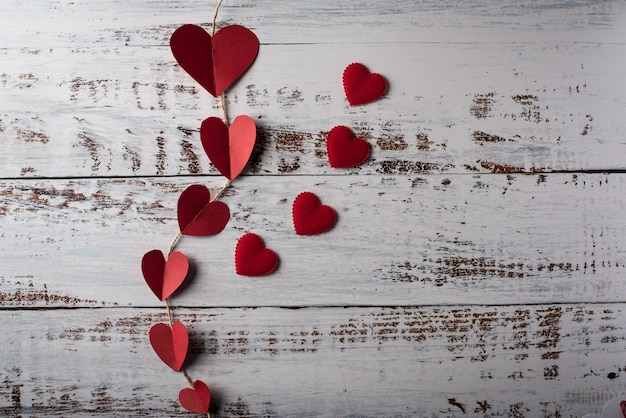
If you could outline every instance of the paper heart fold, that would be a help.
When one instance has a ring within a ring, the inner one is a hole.
[[[205,383],[199,380],[195,380],[193,389],[189,388],[182,389],[179,393],[179,401],[182,407],[191,412],[193,412],[206,415],[208,413],[211,397],[209,388]]]
[[[238,25],[227,26],[217,31],[213,37],[201,27],[194,25],[188,24],[180,27],[172,34],[170,41],[170,48],[176,60],[185,71],[211,94],[216,97],[226,90],[233,83],[252,65],[258,53],[259,41],[255,34],[245,27]]]
[[[371,73],[367,67],[360,63],[352,63],[344,70],[343,77],[343,84],[345,93],[348,101],[351,106],[366,104],[378,100],[383,96],[387,89],[387,81],[382,75],[375,73]]]
[[[163,301],[176,291],[186,278],[189,267],[188,259],[182,252],[172,252],[166,262],[163,252],[155,249],[144,254],[142,261],[142,273],[147,284],[159,300]]]
[[[249,159],[254,147],[256,140],[256,126],[254,120],[248,116],[244,115],[240,115],[234,119],[229,129],[220,118],[214,117],[209,117],[202,122],[200,132],[202,145],[208,157],[219,172],[224,176],[230,180],[234,180],[244,169]]]
[[[191,185],[180,194],[177,207],[179,228],[182,234],[192,236],[205,236],[217,234],[222,231],[228,222],[230,217],[230,213],[227,205],[222,202],[217,201],[211,202],[210,196],[210,192],[204,185]]]
[[[235,265],[237,274],[251,277],[268,275],[275,270],[278,264],[278,258],[275,252],[265,247],[263,240],[257,235],[253,233],[247,233],[240,238],[236,246],[235,255]]]
[[[336,222],[337,216],[335,211],[331,207],[322,204],[318,196],[311,192],[302,192],[296,198],[293,203],[292,210],[292,218],[296,234],[301,235],[315,235],[323,233],[333,228]]]
[[[355,136],[349,128],[340,125],[333,128],[329,133],[327,139],[327,153],[330,166],[336,168],[347,168],[359,166],[366,161],[370,153],[370,147],[368,143],[362,139]]]
[[[172,328],[163,323],[159,323],[152,326],[149,332],[149,339],[154,351],[163,362],[175,371],[180,371],[187,355],[188,347],[188,335],[186,327],[180,322],[174,322]]]

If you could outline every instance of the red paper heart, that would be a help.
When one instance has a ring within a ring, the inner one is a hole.
[[[263,276],[268,274],[275,270],[278,264],[278,258],[275,252],[265,247],[263,240],[258,235],[251,233],[247,233],[240,238],[237,244],[235,252],[235,259],[236,273],[245,276]]]
[[[229,129],[227,128],[223,121],[216,117],[209,117],[203,121],[200,130],[202,146],[213,164],[219,172],[230,180],[234,180],[242,171],[245,167],[249,159],[255,144],[256,138],[256,127],[253,119],[245,115],[240,115],[234,119]]]
[[[175,292],[185,279],[187,275],[189,267],[188,260],[185,255],[180,252],[172,252],[167,261],[160,250],[152,250],[143,255],[142,262],[142,273],[147,284],[157,297],[162,301],[169,297],[173,293]]]
[[[210,395],[210,391],[207,385],[203,382],[199,380],[195,380],[193,389],[189,388],[182,389],[179,393],[179,401],[182,407],[191,412],[193,412],[206,415],[208,413],[211,396]]]
[[[171,368],[176,371],[180,371],[187,355],[188,347],[188,334],[185,326],[180,322],[174,322],[172,328],[163,323],[159,323],[152,326],[149,332],[149,336],[150,342],[155,352],[162,361]]]
[[[330,207],[326,205],[322,205],[320,199],[313,192],[304,192],[299,194],[293,202],[292,211],[293,222],[296,234],[301,235],[315,235],[323,233],[331,229],[335,224],[337,216],[335,211]]]
[[[372,73],[362,64],[358,63],[354,63],[345,68],[343,75],[343,80],[344,90],[350,106],[360,105],[372,102],[381,98],[387,90],[387,83],[385,79],[382,75],[376,73]]]
[[[180,27],[171,35],[170,46],[175,59],[186,72],[215,97],[219,96],[224,91],[246,71],[254,61],[258,53],[259,41],[255,34],[245,27],[237,25],[230,25],[219,30],[213,37],[201,27],[188,24]]]
[[[344,126],[336,126],[329,132],[327,140],[327,153],[330,166],[336,168],[348,168],[358,166],[367,160],[370,153],[370,147],[368,143],[362,139],[355,137],[351,130]]]
[[[192,236],[206,236],[216,234],[223,230],[230,218],[230,213],[227,205],[220,201],[210,202],[210,192],[204,185],[190,185],[180,196],[178,202],[178,221],[180,230],[182,234]]]

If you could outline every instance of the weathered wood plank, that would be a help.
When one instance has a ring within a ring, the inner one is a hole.
[[[356,3],[330,1],[290,0],[287,8],[284,3],[270,0],[229,0],[220,8],[219,25],[237,23],[253,28],[264,43],[290,43],[387,42],[494,42],[527,42],[564,41],[623,42],[625,7],[620,0],[564,2],[559,0],[545,0],[522,2],[508,0],[461,2],[450,0],[433,1],[429,0],[379,0]],[[2,48],[36,47],[41,49],[87,45],[99,46],[124,45],[162,45],[168,42],[170,32],[181,24],[190,23],[203,24],[208,28],[214,12],[215,1],[196,0],[183,2],[140,0],[129,2],[121,0],[99,0],[66,2],[58,0],[40,0],[26,3],[4,2],[0,7]]]
[[[468,306],[387,308],[231,309],[176,310],[175,317],[188,325],[191,335],[190,361],[187,368],[192,378],[205,380],[214,391],[213,416],[466,416],[565,417],[600,411],[605,402],[625,390],[624,329],[626,306],[622,304],[476,307]],[[103,309],[5,311],[0,336],[4,342],[0,370],[0,412],[6,416],[91,416],[98,413],[110,416],[189,416],[176,403],[177,392],[185,386],[184,378],[165,367],[151,351],[147,336],[150,325],[167,319],[159,309]]]
[[[510,175],[348,176],[255,176],[238,178],[221,200],[229,205],[232,217],[225,230],[217,236],[204,238],[184,237],[177,247],[191,258],[195,272],[187,288],[175,297],[175,304],[191,306],[409,305],[420,304],[598,302],[623,301],[625,257],[623,244],[626,222],[622,215],[626,193],[626,176],[620,174]],[[39,306],[160,305],[144,284],[139,265],[142,254],[154,248],[166,251],[177,230],[176,203],[181,190],[196,182],[215,189],[222,183],[219,177],[182,177],[172,179],[4,181],[0,185],[2,297],[3,306]],[[266,278],[249,279],[234,274],[234,250],[237,239],[248,230],[260,234],[282,259],[278,271]],[[339,213],[338,225],[329,233],[312,237],[295,236],[291,220],[291,203],[298,193],[310,189]]]
[[[626,56],[626,44],[557,43],[495,44],[428,44],[400,44],[278,45],[264,46],[254,66],[229,93],[228,106],[231,116],[247,114],[255,118],[259,127],[258,151],[250,172],[280,174],[305,174],[340,173],[328,167],[325,150],[326,133],[335,125],[347,125],[372,145],[372,158],[358,170],[362,173],[499,172],[534,172],[625,169],[623,137],[626,133],[626,78],[621,57]],[[0,51],[0,96],[4,105],[0,113],[0,139],[6,148],[0,157],[0,177],[55,177],[163,175],[215,173],[200,144],[199,125],[205,117],[220,115],[216,101],[176,65],[168,48],[98,48]],[[385,99],[369,106],[349,108],[341,86],[341,72],[351,61],[362,61],[388,77],[391,86]]]

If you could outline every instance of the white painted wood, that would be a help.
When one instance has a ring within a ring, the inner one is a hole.
[[[542,0],[513,2],[506,0],[470,2],[419,0],[370,0],[357,3],[326,0],[313,2],[306,0],[275,1],[269,0],[231,0],[222,4],[217,25],[242,24],[255,30],[264,43],[283,44],[287,43],[400,42],[544,42],[549,41],[582,42],[623,42],[626,7],[620,0],[567,2],[556,0]],[[202,0],[179,2],[140,0],[129,2],[121,0],[80,0],[69,3],[58,0],[40,0],[26,3],[5,3],[0,6],[0,14],[6,23],[1,30],[8,36],[3,39],[3,48],[33,47],[42,49],[84,45],[97,47],[113,45],[148,46],[165,44],[176,27],[186,23],[202,24],[208,28],[213,16],[215,2]]]
[[[370,141],[373,148],[372,158],[360,171],[402,173],[400,161],[413,172],[490,172],[496,164],[517,171],[542,171],[622,169],[626,81],[623,71],[625,54],[620,17],[624,4],[615,2],[604,12],[588,8],[538,7],[538,14],[560,13],[567,27],[581,25],[579,41],[544,39],[542,29],[529,30],[534,37],[521,42],[448,42],[443,28],[441,40],[405,42],[404,31],[412,26],[411,14],[390,28],[387,42],[345,38],[342,43],[272,43],[262,45],[258,60],[229,93],[230,116],[247,113],[258,120],[262,153],[252,171],[259,173],[332,174],[324,155],[325,133],[338,124],[346,124]],[[101,46],[79,30],[95,31],[93,27],[67,25],[65,30],[75,30],[72,46],[9,48],[1,50],[0,89],[0,138],[7,148],[0,158],[0,177],[46,177],[166,175],[214,173],[200,145],[198,130],[201,119],[219,114],[215,100],[177,66],[166,44],[174,24],[162,29],[160,44],[127,46],[121,39]],[[383,101],[366,107],[348,108],[342,91],[341,72],[351,61],[362,61],[391,80],[389,92]],[[593,19],[602,19],[611,36],[595,43]],[[110,16],[127,14],[126,3],[106,3]],[[91,2],[72,6],[72,12],[100,14]],[[300,3],[301,8],[288,8],[297,17],[311,8]],[[293,24],[295,17],[287,14],[275,24]],[[31,39],[44,42],[48,35],[42,32]],[[417,3],[406,8],[434,7]],[[14,22],[0,28],[9,33]],[[176,8],[168,13],[179,13],[184,18],[185,12]],[[580,23],[584,12],[591,21]],[[151,12],[156,24],[162,16]],[[526,19],[538,18],[532,12]],[[382,7],[374,1],[370,7]]]
[[[251,176],[236,180],[222,200],[231,207],[231,220],[223,232],[210,238],[184,237],[176,248],[186,253],[197,270],[188,287],[175,298],[175,303],[187,306],[235,306],[416,305],[541,303],[623,301],[625,256],[622,246],[626,225],[622,214],[626,192],[626,177],[621,174],[581,174],[509,175],[284,177]],[[4,223],[0,245],[5,304],[12,306],[80,306],[119,305],[161,306],[144,282],[139,268],[142,255],[152,249],[166,250],[177,232],[176,203],[181,190],[196,182],[216,189],[222,180],[212,177],[182,177],[173,179],[37,181],[5,182],[0,189]],[[333,231],[314,237],[295,236],[291,219],[291,203],[304,190],[312,191],[337,211],[339,219]],[[278,252],[281,262],[277,272],[265,278],[244,278],[234,273],[234,248],[240,236],[249,231],[263,236],[267,246]],[[56,295],[53,300],[44,298],[45,293]]]
[[[175,313],[192,330],[191,376],[205,379],[213,391],[212,416],[452,416],[575,417],[600,412],[607,401],[625,391],[624,338],[624,177],[626,1],[365,1],[361,2],[225,0],[217,25],[239,23],[254,29],[262,44],[254,67],[227,93],[229,115],[250,114],[259,124],[259,143],[247,171],[222,197],[234,215],[224,232],[212,238],[183,238],[178,247],[191,258],[195,275],[171,300]],[[176,201],[183,188],[198,182],[215,189],[222,184],[198,143],[199,121],[219,113],[215,101],[176,66],[167,45],[171,31],[185,22],[210,27],[213,1],[38,0],[0,3],[0,298],[2,351],[0,355],[0,415],[20,417],[71,416],[190,416],[177,405],[176,395],[186,382],[159,362],[146,339],[149,326],[164,319],[164,307],[146,288],[140,273],[141,255],[154,248],[165,250],[176,233]],[[316,237],[296,237],[290,222],[291,201],[300,191],[313,190],[340,215],[333,231]],[[233,254],[237,238],[247,231],[259,233],[282,260],[277,273],[255,280],[234,275]],[[372,145],[372,158],[356,170],[329,169],[325,154],[325,133],[338,123],[349,126]],[[390,88],[383,100],[364,107],[347,107],[341,84],[341,71],[355,60],[388,77]]]
[[[624,304],[558,305],[485,307],[462,306],[389,308],[231,309],[176,310],[176,318],[186,323],[191,333],[191,363],[186,367],[192,378],[205,380],[213,389],[217,416],[460,416],[578,416],[599,411],[608,400],[624,391]],[[4,311],[5,322],[0,332],[4,345],[0,370],[0,411],[6,416],[91,416],[98,413],[108,416],[189,416],[176,403],[177,392],[187,385],[183,377],[164,366],[150,348],[146,332],[155,323],[166,320],[160,309],[104,309]]]

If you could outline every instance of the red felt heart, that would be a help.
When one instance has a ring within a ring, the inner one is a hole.
[[[293,202],[292,211],[293,222],[296,234],[301,235],[315,235],[323,233],[331,229],[335,224],[337,216],[335,211],[330,207],[326,205],[322,205],[320,199],[313,192],[304,192],[299,194]]]
[[[246,71],[254,61],[258,53],[259,41],[255,34],[245,27],[238,25],[230,25],[219,30],[213,37],[201,27],[194,25],[188,24],[180,27],[171,35],[170,46],[175,59],[186,72],[215,97],[219,96],[224,91]]]
[[[372,73],[362,64],[358,63],[354,63],[345,68],[343,75],[343,80],[344,90],[349,103],[352,106],[365,104],[377,100],[383,96],[387,89],[387,83],[385,79],[382,75],[376,73]]]
[[[163,323],[159,323],[152,326],[149,332],[149,336],[150,342],[155,352],[162,361],[171,368],[176,371],[180,371],[186,357],[188,349],[188,334],[185,326],[180,322],[174,322],[172,328]]]
[[[253,119],[245,115],[240,115],[234,119],[229,129],[227,128],[223,121],[216,117],[212,117],[205,119],[202,123],[200,131],[202,145],[210,160],[219,172],[230,180],[234,180],[242,171],[245,167],[249,159],[255,144],[256,138],[256,126]]]
[[[327,140],[327,153],[330,166],[336,168],[344,168],[355,167],[366,161],[370,153],[370,147],[368,143],[362,139],[355,136],[350,129],[344,126],[336,126],[329,132]]]
[[[189,265],[188,260],[185,255],[180,252],[172,252],[167,261],[160,250],[152,250],[143,255],[142,262],[142,273],[147,284],[157,297],[162,301],[169,297],[173,293],[177,290],[187,276]]]
[[[189,388],[182,389],[179,393],[179,401],[182,406],[189,411],[205,415],[208,413],[211,396],[210,395],[210,391],[207,385],[203,382],[199,380],[195,380],[193,389]]]
[[[235,259],[236,273],[245,276],[264,276],[274,271],[278,264],[278,258],[275,252],[265,247],[263,240],[258,235],[251,233],[247,233],[240,238],[237,244],[235,252]]]
[[[180,196],[178,202],[178,221],[180,230],[182,234],[192,236],[206,236],[216,234],[223,230],[230,218],[230,213],[227,205],[220,201],[211,202],[210,197],[210,192],[204,185],[190,185]]]

